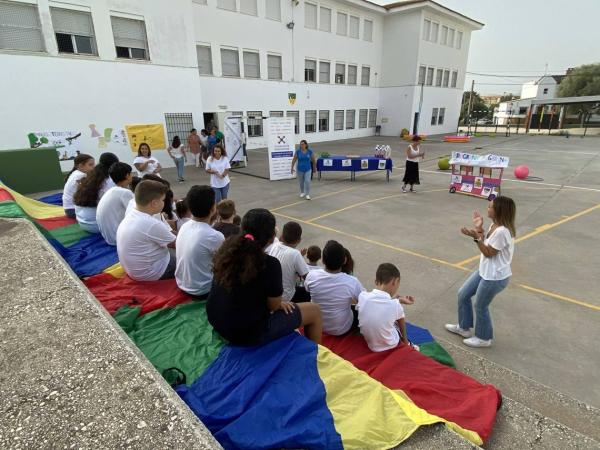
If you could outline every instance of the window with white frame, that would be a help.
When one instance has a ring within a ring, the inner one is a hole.
[[[317,5],[309,3],[304,3],[305,19],[305,28],[316,29],[317,27]]]
[[[321,6],[320,9],[320,17],[319,28],[321,31],[330,32],[331,30],[331,23],[332,9]]]
[[[425,84],[426,77],[426,73],[427,69],[426,66],[421,66],[419,67],[418,76],[418,84],[422,85]]]
[[[350,16],[349,25],[349,37],[358,39],[359,37],[359,25],[360,21],[359,17],[354,16]]]
[[[457,84],[458,71],[452,71],[450,87],[454,88],[458,85]]]
[[[422,39],[426,41],[429,41],[430,39],[431,27],[431,20],[429,19],[424,19],[423,30],[423,34]]]
[[[460,50],[462,48],[463,32],[459,31],[457,32],[456,47],[456,48]]]
[[[443,74],[443,70],[441,69],[437,69],[436,72],[436,79],[435,86],[440,87],[441,87],[442,83]]]
[[[329,131],[329,110],[320,110],[319,113],[319,132],[325,132]]]
[[[265,5],[266,10],[265,12],[266,18],[279,21],[281,20],[281,0],[266,0],[266,7]]]
[[[319,64],[319,83],[330,83],[330,62],[320,61]]]
[[[243,117],[243,111],[231,111],[229,115],[233,117]]]
[[[348,26],[348,18],[347,14],[339,12],[337,14],[337,22],[336,33],[339,35],[346,36],[348,32],[347,30]]]
[[[220,51],[221,55],[222,75],[226,77],[240,77],[239,53],[237,49],[231,49],[221,48]]]
[[[359,112],[359,128],[367,128],[368,120],[368,109],[360,109]]]
[[[363,40],[367,41],[372,42],[373,25],[373,21],[365,19],[363,22]]]
[[[369,110],[368,127],[372,128],[376,127],[377,119],[377,109],[371,109]]]
[[[269,113],[269,117],[284,117],[284,115],[283,111],[270,111]]]
[[[248,137],[258,137],[263,136],[263,124],[262,111],[247,111],[248,120],[247,118],[248,130]]]
[[[442,27],[441,35],[441,39],[440,44],[443,45],[447,45],[448,37],[448,27],[444,25]]]
[[[439,108],[438,119],[437,124],[439,125],[443,125],[444,123],[445,113],[445,109],[447,108]]]
[[[243,51],[244,75],[245,78],[260,78],[260,62],[259,53],[254,51]]]
[[[268,73],[268,79],[273,80],[282,80],[282,57],[279,55],[273,55],[269,54],[267,55]]]
[[[334,115],[334,131],[339,131],[344,129],[344,110],[335,110]]]
[[[434,125],[434,127],[437,123],[438,112],[438,108],[433,108],[432,112],[431,121],[431,125]]]
[[[305,59],[305,82],[316,82],[316,62],[315,60]]]
[[[427,70],[426,85],[428,86],[432,86],[433,84],[434,72],[434,68],[428,67]]]
[[[149,60],[148,48],[145,25],[144,21],[119,17],[111,16],[111,21],[117,57],[120,58]]]
[[[345,80],[345,74],[346,68],[345,64],[341,63],[336,63],[335,70],[335,83],[338,84],[344,84]]]
[[[306,110],[305,113],[305,133],[311,133],[316,132],[316,120],[317,114],[316,110]]]
[[[7,49],[41,52],[45,51],[44,40],[37,6],[32,4],[1,1],[0,4],[0,48]]]
[[[447,45],[451,47],[454,47],[455,35],[455,29],[451,28],[449,28],[448,37],[448,43]]]
[[[449,86],[449,82],[450,72],[449,70],[444,70],[443,77],[442,87],[447,87]]]
[[[212,75],[213,73],[212,59],[211,48],[209,45],[197,45],[196,47],[198,66],[199,73],[202,75]]]
[[[370,67],[366,66],[362,66],[361,77],[361,85],[365,86],[369,86],[370,84]]]
[[[250,15],[257,16],[257,0],[239,0],[240,2],[240,12],[246,14]]]
[[[286,111],[286,116],[290,118],[294,118],[294,132],[295,134],[299,134],[299,111]]]
[[[437,44],[439,32],[439,23],[435,22],[432,22],[431,29],[430,41]]]
[[[217,0],[217,6],[218,8],[227,10],[232,11],[237,11],[236,2],[236,0]]]
[[[355,65],[348,65],[347,83],[351,85],[356,85],[357,83],[357,66]]]
[[[355,127],[355,110],[346,110],[346,129],[354,129]]]
[[[207,5],[207,0],[191,0],[196,4]]]
[[[94,31],[91,14],[90,12],[71,10],[51,7],[50,11],[59,53],[84,54],[93,55],[97,55]]]

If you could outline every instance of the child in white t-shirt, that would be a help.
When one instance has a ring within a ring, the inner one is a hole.
[[[138,156],[134,159],[133,163],[138,172],[138,176],[142,177],[147,174],[152,174],[156,175],[160,177],[159,171],[163,170],[159,162],[156,158],[151,156],[151,151],[149,145],[144,142],[139,145],[138,150]]]
[[[378,267],[375,281],[376,289],[370,292],[362,292],[359,296],[356,308],[358,312],[359,325],[361,333],[364,337],[370,349],[374,352],[384,351],[397,347],[400,341],[418,350],[418,346],[410,344],[406,333],[405,316],[401,303],[410,304],[414,303],[414,299],[410,296],[402,297],[396,297],[400,284],[400,273],[396,266],[385,262]]]
[[[134,195],[130,188],[130,184],[132,179],[132,167],[124,162],[113,163],[109,170],[109,175],[116,186],[111,188],[103,195],[98,204],[96,215],[96,219],[99,230],[105,240],[109,245],[116,246],[116,235],[118,227],[124,218],[129,202],[134,199]]]
[[[318,270],[322,268],[318,263],[321,258],[322,253],[320,247],[314,245],[307,248],[306,257],[308,261],[308,267],[309,271]]]
[[[192,214],[188,206],[186,199],[181,199],[175,203],[175,210],[177,217],[176,227],[178,232],[185,223],[191,220]]]

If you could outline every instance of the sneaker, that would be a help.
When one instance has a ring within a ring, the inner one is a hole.
[[[411,187],[410,192],[414,193],[417,192],[413,187],[412,189]]]
[[[402,190],[402,192],[406,193],[407,191],[405,187],[403,185]]]
[[[306,199],[308,200],[312,200],[311,199],[310,195],[306,195]]]
[[[472,335],[471,331],[462,329],[458,324],[446,324],[445,327],[446,330],[452,333],[457,334],[465,338],[470,338]]]
[[[305,197],[305,193],[301,192],[303,193],[300,193],[300,197],[303,198]]]
[[[492,340],[484,340],[479,338],[475,336],[471,337],[463,340],[463,343],[468,346],[477,348],[484,347],[490,347],[492,343]]]

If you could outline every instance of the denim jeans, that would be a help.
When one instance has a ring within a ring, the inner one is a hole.
[[[217,203],[223,199],[227,199],[230,183],[227,184],[227,185],[221,188],[213,187],[213,189],[215,193],[215,202]]]
[[[298,171],[297,173],[298,181],[299,179],[300,192],[306,194],[306,195],[310,195],[311,176],[311,170],[309,170],[305,172]]]
[[[459,290],[458,295],[458,315],[460,328],[467,330],[473,327],[473,312],[472,297],[476,295],[475,311],[476,317],[475,336],[484,340],[488,340],[493,338],[493,327],[491,317],[489,311],[489,306],[495,296],[504,289],[509,284],[510,277],[503,280],[483,280],[479,274],[479,270],[472,273]]]
[[[185,160],[183,157],[179,157],[181,158],[174,158],[174,160],[177,170],[177,175],[178,181],[182,181],[183,180]]]

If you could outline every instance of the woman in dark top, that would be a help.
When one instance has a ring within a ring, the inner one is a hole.
[[[303,325],[305,336],[318,344],[321,340],[322,329],[321,314],[318,305],[311,303],[295,304],[283,301],[281,297],[283,292],[281,265],[277,259],[264,253],[264,249],[274,241],[276,219],[267,209],[251,209],[242,219],[241,234],[228,238],[220,247],[213,259],[213,283],[207,304],[207,313],[209,321],[216,331],[233,345],[246,346],[261,345],[292,333]]]

